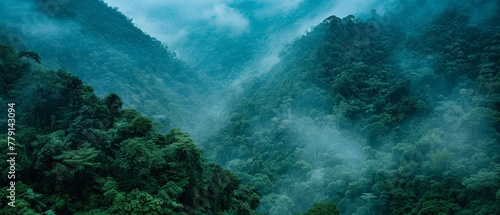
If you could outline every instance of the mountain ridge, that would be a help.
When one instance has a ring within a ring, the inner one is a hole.
[[[17,25],[25,41],[55,55],[40,54],[43,59],[76,68],[102,92],[110,85],[123,96],[125,103],[132,103],[169,128],[177,126],[189,129],[206,153],[209,160],[227,168],[242,182],[257,188],[262,195],[257,212],[273,214],[290,214],[301,213],[312,207],[331,207],[332,202],[341,214],[499,214],[498,199],[500,170],[499,149],[500,116],[498,60],[500,10],[498,1],[443,1],[410,0],[406,1],[387,1],[386,7],[340,18],[332,15],[284,47],[268,71],[255,71],[251,58],[259,59],[256,44],[268,44],[262,32],[255,39],[248,35],[240,38],[214,32],[203,46],[196,46],[204,40],[194,41],[192,48],[208,56],[197,55],[204,63],[191,67],[178,60],[166,46],[142,33],[124,15],[100,1],[66,3],[68,15],[47,16],[39,22],[55,29],[62,26],[63,32],[71,33],[72,25],[51,25],[52,21],[78,15],[70,11],[85,10],[88,26],[81,29],[86,36],[75,36],[76,41],[64,40],[65,35],[57,35],[56,46],[48,46],[50,40],[36,37],[36,28],[27,33],[13,19],[1,22],[3,41],[10,41]],[[130,28],[126,31],[139,36],[130,38],[120,34],[120,24],[114,30],[102,26],[113,26],[112,22],[100,22],[109,12]],[[39,119],[43,128],[50,129],[51,117]],[[88,62],[70,62],[88,55]],[[142,141],[123,141],[124,146]],[[89,16],[102,9],[102,16]],[[208,28],[197,33],[201,39]],[[77,46],[69,50],[63,43]],[[123,125],[133,123],[133,116]],[[230,63],[220,66],[215,65],[226,61]],[[300,9],[307,15],[307,7]],[[218,87],[213,83],[226,83]],[[134,123],[141,124],[142,117]],[[140,45],[144,39],[146,48]],[[272,26],[266,29],[273,33]],[[100,40],[89,39],[95,36]]]

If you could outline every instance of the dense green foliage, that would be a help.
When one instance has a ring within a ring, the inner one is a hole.
[[[126,214],[254,214],[256,209],[269,214],[500,214],[500,1],[467,1],[393,0],[380,10],[342,18],[331,16],[287,46],[270,72],[259,75],[254,79],[239,75],[255,65],[252,60],[266,58],[267,45],[298,20],[322,10],[316,8],[328,1],[300,1],[300,7],[287,15],[258,17],[254,12],[261,10],[261,5],[253,1],[231,1],[232,8],[247,9],[245,14],[252,23],[248,32],[225,32],[200,22],[182,47],[195,71],[179,60],[165,45],[136,28],[131,20],[99,0],[77,1],[60,0],[54,8],[42,1],[23,1],[18,8],[0,8],[0,40],[14,47],[0,45],[0,85],[1,101],[16,102],[19,119],[19,175],[17,207],[15,211],[5,207],[0,213]],[[168,128],[179,126],[192,128],[211,162],[206,164],[201,151],[186,132],[174,128],[163,136],[158,121]],[[224,88],[236,78],[237,100],[227,99]],[[203,120],[213,109],[222,116],[218,123]],[[48,70],[39,65],[40,61],[50,66],[70,69],[78,78],[62,70]],[[127,108],[127,104],[151,116],[153,120]],[[84,85],[82,80],[93,85],[103,98],[96,96],[92,87]],[[213,97],[226,105],[216,106]],[[0,6],[5,6],[15,1],[5,0]],[[212,94],[214,88],[224,93]],[[231,112],[226,122],[224,112]],[[4,147],[1,157],[6,160]],[[7,169],[6,162],[0,168]]]
[[[117,94],[112,93],[101,99],[94,94],[92,87],[84,85],[80,79],[62,70],[49,70],[38,64],[30,63],[22,56],[38,57],[35,52],[22,52],[18,55],[11,46],[0,45],[2,67],[1,80],[9,85],[3,85],[0,101],[15,103],[16,123],[15,139],[17,156],[16,163],[16,198],[15,207],[7,206],[8,199],[2,197],[0,214],[182,214],[254,214],[260,199],[256,189],[240,183],[233,173],[215,164],[206,164],[202,153],[188,134],[176,128],[172,129],[165,135],[153,130],[153,122],[133,109],[122,109],[123,102]],[[1,159],[7,160],[7,135],[2,133]],[[8,179],[3,176],[1,191],[2,196],[7,196]],[[1,162],[0,167],[3,171],[8,172],[9,162]],[[1,121],[7,121],[4,115]]]
[[[18,81],[27,70],[28,64],[25,62],[19,61],[19,57],[15,52],[13,48],[0,44],[1,51],[0,56],[2,60],[0,66],[0,93],[6,93],[10,90],[12,90],[16,81]]]
[[[500,214],[498,194],[500,187],[500,101],[498,44],[500,32],[498,26],[499,10],[477,17],[488,7],[499,7],[495,2],[481,2],[457,4],[451,2],[401,1],[388,6],[386,14],[378,14],[374,9],[364,20],[349,16],[344,18],[330,17],[292,44],[281,56],[281,60],[270,73],[245,85],[245,97],[238,105],[226,127],[203,144],[212,159],[236,172],[239,177],[258,188],[263,194],[261,210],[274,214],[286,214],[304,212],[316,202],[334,202],[342,214]]]
[[[180,127],[184,129],[194,127],[197,122],[185,119],[191,114],[203,111],[200,104],[210,91],[209,85],[184,63],[177,58],[175,53],[170,51],[165,44],[148,35],[134,25],[132,20],[100,0],[83,1],[69,0],[53,0],[47,1],[29,0],[23,1],[8,0],[0,2],[0,41],[19,50],[36,50],[40,56],[34,56],[27,52],[18,54],[38,60],[42,57],[45,65],[51,68],[62,68],[71,72],[86,83],[92,85],[97,95],[103,96],[108,92],[115,92],[121,95],[123,100],[128,107],[134,108],[164,124],[167,128]]]
[[[336,207],[335,204],[331,203],[316,203],[312,208],[307,211],[304,215],[339,215],[339,212]]]

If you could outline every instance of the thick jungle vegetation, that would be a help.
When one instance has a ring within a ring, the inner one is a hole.
[[[373,10],[362,19],[351,16],[343,18],[331,16],[292,44],[281,56],[281,61],[267,74],[245,85],[246,97],[238,105],[226,127],[203,144],[212,159],[236,172],[239,178],[258,188],[264,194],[260,209],[271,214],[291,214],[304,211],[317,201],[335,202],[341,214],[500,214],[500,89],[498,52],[500,37],[498,3],[479,1],[461,4],[449,2],[445,4],[426,1],[399,1],[399,4],[387,5],[384,15]],[[486,8],[498,8],[485,14]]]
[[[48,1],[32,0],[21,1],[7,0],[0,3],[0,41],[19,50],[36,50],[39,55],[44,58],[44,64],[51,68],[61,68],[69,71],[86,83],[92,85],[97,95],[104,96],[108,92],[115,92],[121,95],[122,100],[130,107],[138,110],[169,128],[177,127],[186,128],[194,127],[195,121],[187,116],[202,110],[200,103],[211,90],[204,80],[187,65],[177,58],[175,53],[169,50],[167,45],[148,35],[134,25],[131,19],[124,15],[115,8],[110,7],[102,0],[81,1],[67,0],[52,0]]]
[[[158,132],[159,126],[133,109],[122,109],[123,102],[117,94],[112,93],[102,98],[97,97],[90,86],[86,85],[77,77],[63,70],[50,70],[34,62],[40,62],[40,57],[34,52],[16,52],[12,47],[0,44],[0,87],[2,104],[15,103],[15,139],[17,156],[15,186],[16,197],[14,207],[7,205],[10,200],[4,197],[0,203],[0,214],[7,214],[223,214],[254,214],[259,202],[260,196],[255,188],[242,184],[233,173],[205,160],[202,152],[187,133],[175,128],[164,134]],[[8,160],[7,134],[2,134],[1,159]],[[7,197],[9,181],[6,177],[2,177],[1,195]],[[10,164],[2,161],[0,168],[4,172],[8,172]],[[8,122],[4,114],[1,121]]]
[[[251,22],[251,31],[236,36],[200,23],[182,47],[185,63],[164,44],[136,27],[132,20],[100,0],[77,1],[55,0],[57,7],[48,7],[45,1],[22,1],[4,0],[0,7],[0,41],[6,44],[1,46],[0,89],[2,103],[15,102],[18,117],[19,177],[19,197],[17,210],[6,207],[7,199],[2,200],[2,214],[134,214],[326,214],[500,214],[500,2],[496,0],[443,0],[401,0],[379,1],[377,9],[343,17],[330,16],[283,48],[278,61],[268,72],[241,73],[251,67],[270,43],[296,21],[321,10],[314,4],[325,5],[328,1],[302,0],[298,9],[288,14],[261,18],[254,14],[262,5],[252,1],[230,1]],[[2,157],[6,160],[6,148],[2,148]],[[5,170],[9,163],[2,163],[0,167]],[[193,135],[198,146],[185,131]],[[209,113],[221,119],[210,119]]]

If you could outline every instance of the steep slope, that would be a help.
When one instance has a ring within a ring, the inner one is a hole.
[[[6,197],[0,201],[0,214],[215,214],[219,213],[242,214],[254,214],[260,198],[254,188],[241,184],[234,174],[213,163],[206,163],[202,153],[188,134],[177,128],[171,130],[166,134],[160,134],[149,119],[143,116],[134,109],[122,109],[123,102],[117,94],[112,93],[103,98],[96,97],[91,86],[84,85],[80,79],[62,70],[49,70],[24,58],[25,52],[16,53],[12,47],[0,44],[0,60],[2,71],[0,75],[0,83],[9,83],[6,86],[2,85],[0,99],[7,109],[9,122],[9,132],[1,135],[2,148],[0,157],[11,162],[1,162],[0,169],[13,177],[2,177],[2,195]],[[38,60],[36,53],[30,53],[31,59]],[[7,123],[7,115],[3,115],[0,119]]]
[[[499,72],[497,55],[499,30],[498,26],[499,6],[497,2],[457,2],[402,1],[387,5],[384,15],[373,11],[365,21],[351,16],[343,18],[330,17],[294,43],[281,56],[280,61],[269,74],[243,87],[246,93],[227,126],[204,144],[212,159],[238,173],[239,177],[257,187],[264,195],[260,209],[271,214],[287,214],[303,212],[315,202],[328,201],[335,202],[342,214],[474,214],[481,213],[492,214],[500,212],[498,205],[500,153]]]
[[[49,67],[66,69],[71,71],[77,76],[94,87],[98,96],[110,91],[119,93],[127,105],[133,107],[150,116],[168,127],[175,125],[184,128],[191,128],[197,122],[189,116],[196,112],[203,100],[210,91],[209,86],[206,82],[198,78],[197,74],[176,57],[175,53],[168,50],[166,45],[146,34],[132,24],[132,20],[126,17],[114,8],[109,7],[101,0],[83,1],[69,1],[65,0],[51,1],[9,1],[1,1],[0,5],[2,12],[0,23],[1,41],[23,50],[36,50],[44,60]]]
[[[213,86],[205,82],[216,80],[224,87],[251,64],[267,43],[312,7],[309,0],[290,17],[279,17],[275,20],[261,19],[251,34],[231,35],[208,28],[194,34],[188,47],[197,68],[209,76],[201,79],[161,43],[139,30],[124,15],[100,1],[8,1],[1,1],[1,39],[21,50],[36,50],[50,66],[70,69],[87,83],[92,83],[100,96],[112,91],[118,92],[125,103],[137,108],[170,127],[180,126],[211,137],[201,144],[208,153],[210,159],[232,170],[243,181],[255,186],[263,195],[260,211],[272,214],[290,214],[336,207],[344,214],[499,214],[500,165],[499,148],[500,113],[499,90],[499,1],[452,1],[436,2],[417,0],[393,1],[381,10],[354,17],[330,17],[288,47],[280,56],[280,62],[268,73],[230,89],[238,92],[223,107],[233,112],[227,124],[219,131],[219,123],[202,122],[197,113],[205,114],[222,106],[207,106]],[[71,213],[64,205],[86,212],[130,213],[131,202],[153,205],[162,205],[179,213],[211,212],[251,213],[257,205],[258,197],[251,188],[238,186],[234,176],[216,166],[200,164],[199,153],[185,133],[175,130],[166,135],[153,134],[150,121],[131,110],[123,110],[119,116],[112,115],[112,109],[121,105],[93,96],[91,87],[83,87],[80,80],[65,73],[38,68],[16,88],[12,83],[25,73],[28,65],[10,52],[2,61],[2,68],[1,91],[11,93],[2,100],[18,99],[16,103],[22,104],[24,134],[20,135],[26,149],[20,166],[37,168],[21,170],[31,187],[20,185],[27,195],[26,211],[42,212],[50,209]],[[80,184],[82,188],[74,190],[66,187],[42,187],[49,180]],[[87,203],[66,196],[76,194],[85,196]],[[260,7],[244,1],[234,1],[242,7]],[[151,193],[159,188],[155,183],[164,184],[164,193]],[[140,164],[140,169],[128,164],[123,157]],[[48,197],[49,190],[55,190],[63,196]],[[95,146],[96,141],[106,143],[100,148]],[[85,127],[93,128],[96,133],[92,135]],[[62,109],[54,109],[51,104],[61,105]],[[96,201],[98,196],[104,196],[104,202]],[[200,176],[200,165],[207,176]],[[112,178],[96,178],[98,174]],[[92,108],[80,108],[82,103]],[[103,154],[110,160],[100,160]],[[70,151],[58,151],[61,147]]]
[[[200,142],[206,140],[212,132],[216,132],[226,124],[239,101],[245,91],[243,86],[262,74],[268,72],[273,65],[278,62],[279,52],[285,49],[286,44],[291,42],[305,31],[322,19],[317,19],[334,7],[335,1],[325,0],[317,1],[305,0],[284,2],[274,1],[231,1],[215,6],[215,10],[220,9],[222,14],[215,13],[214,17],[199,20],[194,23],[186,23],[186,32],[176,44],[171,44],[171,47],[180,53],[181,58],[212,83],[214,89],[204,104],[207,109],[200,115],[195,116],[200,122],[191,132]],[[244,20],[225,20],[224,12],[238,15]],[[294,5],[284,8],[276,8],[276,4]],[[156,12],[164,13],[172,8],[161,8]],[[238,21],[246,21],[243,26],[233,26],[230,24],[242,23]],[[200,5],[209,4],[216,4],[206,2]],[[226,24],[232,26],[220,26]],[[205,8],[209,10],[213,8]],[[192,15],[196,17],[200,15]]]
[[[295,7],[286,11],[265,11],[270,10],[269,6],[265,2],[253,1],[239,1],[229,2],[227,6],[233,10],[239,12],[246,22],[240,29],[226,28],[221,28],[220,26],[207,24],[205,20],[201,20],[191,25],[190,29],[195,29],[188,32],[179,43],[172,45],[178,50],[186,55],[185,57],[194,67],[203,72],[209,77],[221,83],[229,83],[235,79],[248,69],[253,70],[258,70],[259,63],[275,51],[279,48],[279,42],[285,42],[297,36],[295,29],[302,19],[310,19],[310,15],[321,11],[322,6],[327,5],[329,1],[324,0],[320,1],[302,1]],[[220,17],[213,17],[214,20]],[[280,40],[275,39],[280,36]]]

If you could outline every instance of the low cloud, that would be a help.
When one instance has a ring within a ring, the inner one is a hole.
[[[285,14],[297,8],[303,0],[289,0],[285,1],[281,0],[254,0],[259,4],[263,6],[263,8],[259,11],[255,11],[254,14],[258,17],[267,17],[272,16],[278,14]]]
[[[230,29],[234,33],[240,33],[249,29],[249,20],[245,17],[235,9],[228,6],[224,4],[218,4],[220,5],[215,5],[211,8],[209,10],[205,10],[203,14],[205,19],[207,19],[209,23],[216,25],[217,27],[226,28]]]
[[[193,26],[196,24],[203,23],[214,26],[221,30],[226,30],[236,34],[248,31],[250,24],[247,18],[229,4],[233,1],[227,0],[201,1],[199,0],[171,0],[167,1],[159,0],[133,0],[129,1],[111,0],[105,0],[110,6],[119,8],[119,10],[127,16],[132,18],[135,25],[152,36],[168,44],[174,44],[182,40],[186,34],[189,34],[188,26]]]
[[[252,24],[244,14],[251,14],[256,17],[266,17],[287,14],[300,6],[305,0],[291,0],[287,1],[277,0],[253,0],[258,5],[258,11],[240,11],[240,9],[233,6],[237,3],[232,0],[215,0],[211,1],[191,0],[132,0],[128,1],[114,0],[105,0],[111,7],[118,7],[121,12],[133,19],[135,24],[144,31],[162,41],[170,45],[174,45],[185,41],[181,40],[195,28],[188,27],[198,24],[204,24],[214,26],[221,30],[228,31],[233,34],[237,34],[249,32]],[[369,1],[355,0],[348,1],[342,0],[340,1],[332,0],[320,6],[324,8],[322,13],[318,14],[311,19],[300,21],[307,24],[306,28],[318,24],[324,19],[332,15],[342,17],[364,10],[374,4],[374,0]],[[300,30],[302,34],[305,29],[302,27]]]

